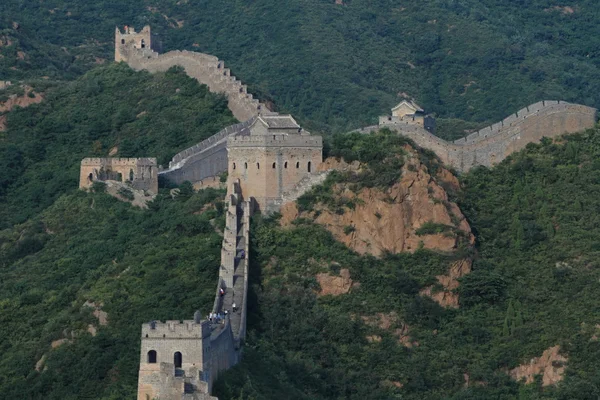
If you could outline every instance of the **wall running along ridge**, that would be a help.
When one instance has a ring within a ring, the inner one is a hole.
[[[220,372],[229,369],[241,360],[241,346],[246,334],[250,215],[253,209],[252,200],[242,201],[239,183],[233,183],[232,195],[228,196],[228,203],[221,255],[221,264],[212,312],[223,314],[227,309],[228,313],[223,322],[217,323],[204,319],[197,313],[193,320],[157,322],[153,321],[142,325],[139,378],[137,400],[157,399],[164,400],[179,400],[183,398],[201,400],[217,399],[210,395],[214,381],[218,378]],[[181,353],[181,366],[176,366],[174,356],[177,352]],[[155,352],[155,359],[150,359],[150,352]],[[220,289],[225,291],[225,295],[220,295]],[[237,311],[232,311],[235,302]]]
[[[502,161],[512,153],[523,149],[528,143],[539,142],[542,137],[554,137],[567,133],[575,133],[593,127],[596,122],[597,109],[589,107],[560,101],[543,101],[531,105],[497,123],[480,130],[454,142],[449,142],[439,138],[422,128],[414,125],[384,124],[364,128],[358,131],[362,133],[368,133],[386,127],[410,138],[419,146],[433,151],[444,163],[464,172],[476,166],[485,166],[490,167]]]

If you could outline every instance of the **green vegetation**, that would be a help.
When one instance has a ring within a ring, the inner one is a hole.
[[[53,400],[105,399],[132,399],[136,394],[139,356],[139,333],[141,324],[154,319],[189,319],[197,308],[207,313],[212,304],[220,259],[220,236],[214,231],[213,220],[222,225],[224,221],[222,202],[224,192],[208,189],[199,193],[172,199],[168,193],[159,195],[145,211],[101,193],[87,193],[74,190],[60,197],[45,211],[25,223],[0,232],[0,350],[3,356],[0,362],[0,399],[42,398]],[[100,326],[88,307],[82,305],[88,300],[102,305],[102,310],[108,313],[108,325]],[[73,340],[51,351],[50,343],[63,338]],[[37,372],[34,365],[46,354],[45,370]],[[95,337],[86,332],[90,323],[99,330]],[[206,206],[206,212],[196,214]]]
[[[32,59],[30,76],[50,75],[67,77],[81,69],[94,65],[95,57],[111,60],[114,27],[128,24],[139,28],[149,23],[162,40],[164,51],[182,49],[201,51],[217,55],[233,68],[235,75],[249,84],[252,92],[272,101],[282,110],[291,112],[316,129],[341,131],[374,123],[377,116],[388,111],[404,94],[416,98],[421,105],[441,117],[483,122],[496,122],[526,105],[542,99],[558,99],[590,105],[600,105],[599,37],[593,34],[600,19],[600,12],[595,1],[583,0],[569,7],[550,0],[498,2],[494,0],[403,2],[388,0],[347,0],[343,6],[328,0],[247,2],[243,1],[182,1],[134,0],[123,2],[108,0],[85,2],[78,0],[54,0],[40,4],[18,0],[4,0],[0,6],[0,13],[6,22],[1,27],[12,29],[12,21],[20,22],[20,46]],[[0,72],[18,73],[7,68],[15,63],[20,69],[23,62],[9,58],[0,59]],[[37,61],[45,57],[52,61],[49,68]],[[446,136],[454,136],[457,131],[451,128]]]
[[[227,107],[226,98],[209,92],[207,88],[175,68],[165,73],[153,74],[132,71],[126,65],[113,65],[97,68],[68,85],[48,90],[42,103],[8,113],[8,130],[0,135],[0,229],[15,223],[20,223],[52,204],[58,196],[78,186],[80,160],[85,157],[106,157],[112,148],[118,150],[116,157],[158,157],[158,163],[166,166],[174,154],[206,138],[235,121]]]
[[[421,227],[417,229],[415,233],[418,235],[427,235],[443,233],[451,232],[453,228],[450,226],[438,223],[435,223],[431,221],[427,221],[429,222],[424,223]]]
[[[218,385],[218,394],[224,398],[251,399],[403,398],[408,399],[595,399],[598,395],[597,359],[600,353],[596,324],[600,322],[598,247],[600,228],[595,211],[600,208],[600,128],[568,137],[563,145],[546,140],[541,145],[531,145],[492,170],[480,168],[464,176],[465,189],[457,200],[467,215],[478,240],[473,271],[460,280],[460,309],[443,309],[418,293],[421,288],[435,283],[434,276],[446,269],[451,259],[421,249],[413,254],[386,255],[380,259],[358,256],[334,241],[325,229],[302,219],[291,229],[281,229],[275,221],[255,220],[252,264],[254,301],[252,305],[247,350],[242,364],[227,373]],[[565,380],[556,387],[541,387],[541,380],[528,386],[511,381],[505,371],[540,355],[545,349],[559,344],[568,358]],[[341,268],[349,268],[352,278],[362,284],[344,296],[316,298],[316,272],[328,271],[334,275]],[[379,312],[395,312],[409,327],[409,337],[420,345],[405,349],[394,335],[397,324],[385,331],[365,325],[358,316],[372,316]],[[368,342],[367,335],[380,334],[382,342]],[[468,374],[472,385],[466,389],[464,374]],[[398,389],[389,382],[399,382],[404,386]]]

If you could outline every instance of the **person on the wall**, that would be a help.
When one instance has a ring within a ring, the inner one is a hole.
[[[236,312],[237,311],[237,307],[235,302],[233,302],[232,307],[233,312]]]
[[[220,296],[223,297],[225,294],[225,292],[223,288],[220,288],[219,291]]]

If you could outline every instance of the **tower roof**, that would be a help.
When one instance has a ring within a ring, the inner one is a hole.
[[[299,124],[297,123],[291,115],[262,115],[257,118],[261,122],[269,129],[296,129],[300,128]]]
[[[411,100],[404,100],[398,104],[394,107],[393,106],[392,111],[394,111],[402,107],[407,107],[411,109],[415,112],[424,112],[424,111],[418,104]]]

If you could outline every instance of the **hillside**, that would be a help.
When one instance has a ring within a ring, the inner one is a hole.
[[[595,2],[588,0],[563,5],[550,0],[504,2],[467,0],[462,2],[437,0],[424,3],[348,0],[338,5],[332,0],[242,2],[198,1],[161,2],[136,0],[118,3],[105,0],[92,3],[75,0],[54,0],[39,6],[15,0],[6,0],[0,6],[0,12],[8,22],[17,21],[23,30],[34,32],[50,46],[65,47],[74,61],[63,63],[56,75],[68,76],[76,66],[89,67],[95,58],[111,60],[114,26],[150,24],[162,40],[164,50],[185,49],[208,52],[226,61],[237,77],[250,84],[251,91],[274,103],[282,110],[292,112],[312,128],[339,131],[371,124],[376,116],[388,111],[402,96],[414,97],[424,107],[441,117],[480,122],[495,122],[524,106],[542,99],[558,99],[594,106],[599,104],[598,38],[592,35],[600,16]],[[62,53],[51,51],[49,59],[58,60]]]
[[[422,288],[432,284],[435,275],[443,274],[451,261],[461,254],[447,255],[424,249],[411,253],[387,253],[378,257],[360,256],[335,240],[329,228],[301,218],[290,227],[281,227],[276,220],[256,220],[253,245],[255,302],[245,360],[221,381],[218,392],[222,398],[260,399],[291,398],[409,399],[470,398],[587,399],[597,398],[598,325],[599,294],[596,244],[600,238],[596,216],[589,211],[599,208],[597,193],[599,166],[596,160],[600,149],[599,129],[568,137],[560,145],[547,141],[516,154],[493,170],[479,169],[464,176],[461,191],[452,196],[465,213],[477,239],[472,272],[459,279],[459,308],[443,308],[422,294]],[[336,141],[345,147],[331,150],[365,162],[372,157],[371,149],[395,148],[380,135],[356,141]],[[536,362],[544,377],[527,386],[515,382],[510,376],[521,376],[516,367],[552,352],[552,348],[561,352],[549,363]],[[318,292],[331,282],[346,289],[329,292],[337,295],[319,297]],[[329,197],[311,195],[298,203],[317,205]],[[392,150],[375,158],[385,161],[398,154]],[[341,281],[321,280],[321,273],[340,277]],[[352,212],[347,203],[339,213]],[[363,177],[368,177],[370,169],[366,167]],[[436,168],[430,160],[427,168]]]
[[[210,93],[206,87],[175,69],[159,74],[137,73],[122,64],[96,68],[72,83],[48,89],[43,102],[5,112],[6,132],[0,132],[0,167],[3,172],[0,178],[0,228],[23,222],[50,205],[63,193],[78,187],[80,160],[85,157],[96,156],[134,157],[155,156],[160,164],[167,165],[172,156],[182,149],[206,138],[235,121],[227,107],[226,98]]]

